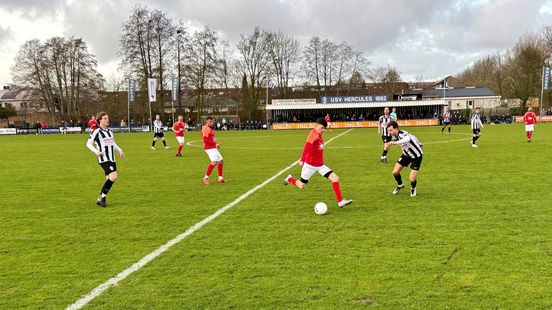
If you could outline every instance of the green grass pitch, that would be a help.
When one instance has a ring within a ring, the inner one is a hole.
[[[344,197],[356,200],[351,206],[338,210],[329,181],[316,174],[304,190],[282,185],[283,177],[274,180],[88,304],[88,308],[117,309],[282,308],[364,308],[371,305],[382,309],[429,309],[552,308],[552,193],[551,188],[552,124],[537,125],[533,143],[527,143],[522,125],[486,125],[477,149],[471,149],[469,127],[453,126],[452,135],[441,135],[438,127],[406,128],[424,143],[424,157],[418,181],[418,197],[410,198],[408,188],[396,196],[390,195],[396,184],[390,172],[401,150],[395,146],[388,156],[390,163],[380,164],[381,140],[375,129],[353,129],[325,147],[325,161],[339,176]],[[0,136],[0,309],[33,308],[62,309],[171,239],[299,159],[308,131],[217,132],[225,162],[226,185],[216,184],[216,168],[208,188],[201,181],[208,163],[197,132],[188,132],[182,158],[175,157],[176,141],[173,134],[167,134],[171,150],[150,150],[151,134],[116,134],[116,140],[127,156],[117,161],[119,178],[108,197],[108,209],[94,205],[105,176],[86,145],[86,135]],[[315,202],[324,201],[330,206],[328,214],[320,217],[313,212]],[[334,130],[324,133],[325,141],[345,131]],[[289,173],[299,177],[301,167],[295,165]],[[410,170],[405,169],[402,178],[407,181]]]

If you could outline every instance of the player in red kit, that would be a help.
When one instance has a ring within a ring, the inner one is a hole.
[[[537,118],[535,114],[532,110],[532,107],[529,107],[523,118],[524,118],[526,135],[527,135],[527,142],[531,142],[533,132],[536,124]]]
[[[181,152],[182,149],[184,144],[185,139],[184,138],[184,132],[186,128],[186,124],[183,121],[183,116],[179,115],[178,118],[177,122],[175,122],[172,128],[172,129],[176,134],[176,138],[179,144],[179,145],[176,156],[178,157],[182,157]]]
[[[330,128],[331,124],[330,123],[331,119],[329,114],[327,114],[324,119],[325,120],[327,124],[327,128]]]
[[[88,123],[89,128],[90,126],[91,131],[95,131],[93,130],[97,129],[97,124],[98,126],[96,119],[96,117],[94,116],[92,116]]]
[[[215,123],[213,117],[207,117],[204,125],[202,129],[202,136],[204,144],[204,149],[208,156],[211,161],[207,168],[203,181],[204,185],[209,185],[209,176],[214,168],[217,167],[218,171],[218,183],[225,183],[223,176],[223,160],[222,156],[218,150],[220,146],[215,139],[215,133],[213,129]]]
[[[347,199],[343,199],[340,188],[338,176],[328,167],[324,163],[323,154],[324,142],[322,136],[322,134],[327,127],[327,123],[324,119],[320,118],[316,120],[315,127],[310,132],[301,158],[299,163],[302,167],[301,178],[298,180],[289,175],[285,178],[284,183],[286,185],[291,184],[301,189],[306,185],[313,174],[317,172],[321,175],[329,179],[332,183],[332,187],[338,202],[338,206],[341,208],[353,202],[353,200]]]

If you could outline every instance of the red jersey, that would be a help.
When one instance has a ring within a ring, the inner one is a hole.
[[[314,129],[312,129],[309,134],[301,159],[303,162],[308,164],[312,166],[319,167],[324,165],[323,154],[324,142],[321,134]]]
[[[96,120],[92,119],[88,122],[88,125],[93,132],[96,128],[97,130],[97,124]]]
[[[537,117],[536,119],[536,114],[533,112],[526,112],[523,118],[526,125],[532,125],[536,123]]]
[[[330,116],[328,115],[325,116],[325,121],[328,122],[330,122]]]
[[[175,131],[177,138],[178,136],[183,137],[184,135],[185,123],[180,121],[178,121],[173,125],[173,130]]]
[[[204,144],[204,149],[206,150],[216,148],[217,142],[216,144],[215,137],[215,133],[213,129],[209,126],[204,126],[202,129],[202,136]]]

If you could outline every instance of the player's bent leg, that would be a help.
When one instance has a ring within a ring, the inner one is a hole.
[[[404,168],[401,164],[397,163],[396,163],[394,168],[392,172],[392,174],[394,177],[397,183],[397,187],[395,189],[392,193],[394,195],[398,194],[402,188],[403,189],[405,187],[403,183],[401,174],[400,173],[403,168]]]
[[[392,172],[392,175],[395,176],[400,175],[401,170],[404,168],[401,164],[397,163],[396,163]]]
[[[118,176],[117,172],[115,171],[113,172],[112,172],[108,175],[108,179],[112,181],[113,182],[115,182],[117,180]]]
[[[413,169],[410,174],[411,190],[411,197],[415,197],[417,194],[416,188],[417,184],[417,180],[418,170],[415,170]]]
[[[226,183],[223,177],[223,160],[221,160],[217,162],[218,178],[218,183]]]
[[[303,189],[306,185],[308,182],[308,180],[298,179],[300,180],[296,180],[295,185],[297,187],[300,189]]]

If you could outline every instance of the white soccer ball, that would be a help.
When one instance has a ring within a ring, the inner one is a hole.
[[[328,209],[327,205],[323,202],[319,202],[315,204],[314,209],[315,213],[319,215],[323,215],[327,213]]]

